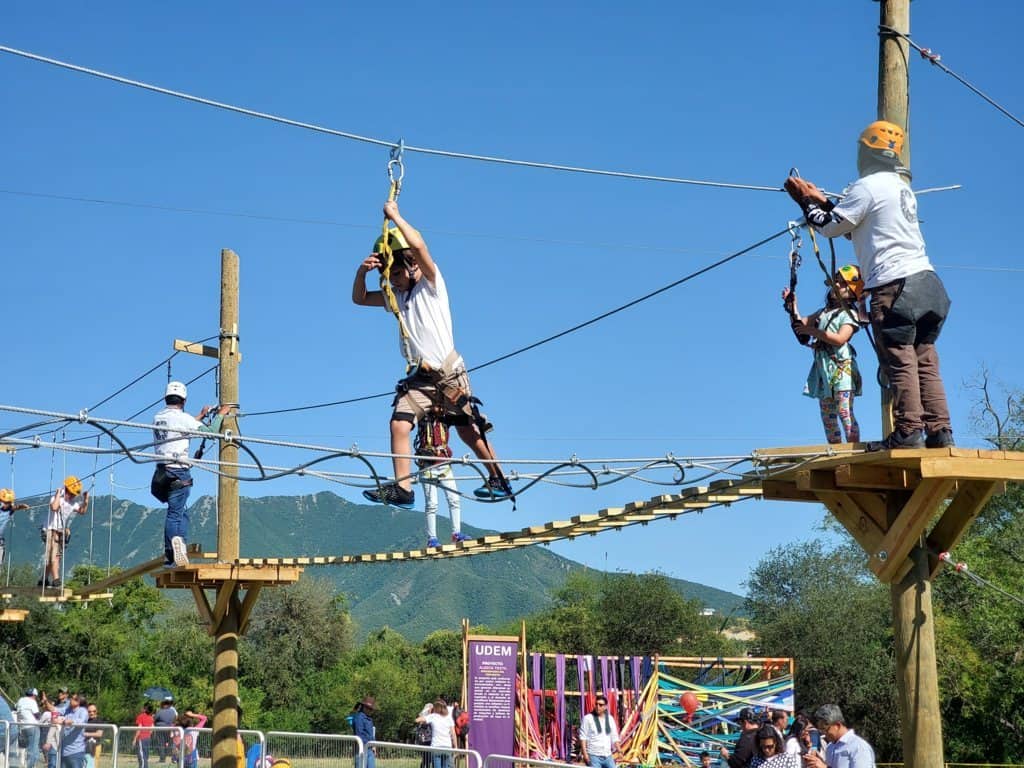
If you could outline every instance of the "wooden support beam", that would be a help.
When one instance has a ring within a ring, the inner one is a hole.
[[[819,498],[814,493],[806,491],[799,490],[794,482],[774,479],[765,479],[762,484],[762,489],[764,498],[768,499],[807,502],[818,502]]]
[[[210,633],[213,635],[217,634],[219,628],[228,610],[231,606],[231,600],[237,589],[237,581],[231,580],[226,580],[217,585],[217,594],[216,601],[212,610],[212,621],[210,629]]]
[[[834,471],[836,484],[844,488],[856,488],[876,490],[913,490],[920,480],[920,476],[911,470],[890,466],[873,466],[849,463],[837,466]]]
[[[192,585],[191,590],[195,600],[201,621],[211,627],[214,623],[213,613],[205,592],[199,585]]]
[[[239,608],[240,634],[244,634],[248,627],[249,618],[263,585],[253,585],[247,590],[244,598]]]
[[[947,552],[957,544],[967,528],[994,494],[1005,490],[1005,483],[998,481],[968,481],[961,484],[959,491],[947,507],[939,521],[927,536],[929,555],[929,579],[933,579],[943,565],[935,553]]]
[[[804,469],[796,471],[796,486],[799,490],[817,493],[822,492],[838,492],[841,490],[836,485],[834,472],[829,469]]]
[[[910,496],[875,551],[871,552],[869,566],[880,580],[886,583],[896,581],[897,574],[905,569],[910,552],[919,541],[929,523],[953,486],[954,481],[950,479],[925,478]]]

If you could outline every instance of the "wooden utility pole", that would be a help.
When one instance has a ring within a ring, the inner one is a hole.
[[[216,605],[225,607],[222,620],[215,628],[214,698],[212,768],[236,768],[236,741],[239,724],[238,663],[238,641],[241,629],[237,581],[229,579],[217,585]],[[238,355],[239,287],[239,258],[231,249],[223,249],[221,253],[221,293],[219,361],[220,369],[220,404],[236,404],[224,421],[222,429],[237,434],[237,406],[239,399]],[[222,562],[234,562],[239,556],[239,495],[238,480],[228,476],[238,470],[229,469],[218,476],[218,559]],[[237,464],[238,448],[233,442],[221,440],[219,444],[219,459],[225,468]]]
[[[896,656],[898,697],[902,731],[904,761],[908,768],[942,768],[944,760],[935,643],[934,618],[928,554],[919,539],[908,556],[912,566],[903,578],[890,582]],[[878,118],[902,126],[905,136],[901,164],[910,169],[910,133],[908,121],[909,85],[909,45],[903,37],[882,31],[879,37]],[[879,26],[910,35],[910,0],[880,0]],[[887,515],[889,524],[895,523],[909,498],[902,493],[889,494]],[[891,410],[891,390],[886,389],[890,402],[890,407],[883,401],[883,420],[888,416],[887,433],[892,431]]]
[[[186,588],[192,591],[200,616],[215,639],[212,768],[237,768],[238,734],[240,723],[240,703],[238,689],[238,640],[247,629],[248,617],[263,586],[291,584],[297,581],[303,569],[292,566],[251,567],[240,564],[239,481],[230,475],[237,474],[238,445],[234,441],[221,439],[219,443],[220,472],[218,482],[217,562],[195,562],[183,567],[166,569],[156,576],[157,586],[164,588]],[[176,339],[174,349],[218,359],[220,373],[219,404],[234,406],[222,423],[222,432],[237,435],[237,409],[239,397],[239,259],[233,251],[224,248],[221,253],[221,300],[219,349]],[[206,590],[213,590],[214,602],[210,603]]]

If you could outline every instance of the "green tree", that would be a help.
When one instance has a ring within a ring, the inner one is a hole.
[[[830,548],[820,541],[810,541],[772,550],[753,568],[748,583],[748,605],[760,652],[773,656],[790,656],[796,660],[795,685],[798,709],[811,709],[823,703],[838,703],[854,728],[871,741],[880,760],[899,760],[902,751],[895,692],[894,659],[889,590],[866,571],[864,554],[852,541]]]

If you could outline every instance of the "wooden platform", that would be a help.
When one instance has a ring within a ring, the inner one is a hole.
[[[0,609],[0,622],[24,622],[29,612],[27,609],[18,609],[7,608],[3,609]]]
[[[931,576],[942,566],[937,555],[954,547],[991,496],[1004,490],[1007,481],[1024,481],[1024,453],[957,448],[896,450],[876,452],[857,452],[857,446],[821,458],[804,459],[810,448],[764,449],[772,471],[762,484],[764,498],[823,503],[869,554],[868,565],[881,581],[890,583],[901,579],[910,568],[909,553],[922,539],[930,554]],[[785,466],[786,454],[798,462]]]
[[[157,586],[161,588],[202,589],[216,589],[225,583],[234,583],[239,589],[296,583],[303,569],[292,565],[249,565],[230,563],[193,563],[183,567],[165,568],[155,574]]]
[[[108,590],[125,583],[135,578],[149,574],[164,567],[164,557],[160,556],[133,566],[103,579],[81,588],[76,589],[75,593],[81,595],[90,595]],[[211,560],[216,560],[216,553],[202,553],[198,544],[190,544],[187,549],[190,558],[194,559]]]

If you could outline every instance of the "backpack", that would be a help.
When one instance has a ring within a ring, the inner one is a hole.
[[[454,715],[455,731],[457,736],[463,736],[468,735],[470,728],[470,717],[467,711],[463,710],[460,708],[456,707]]]
[[[414,741],[416,745],[426,746],[430,745],[432,738],[432,727],[429,723],[425,722],[416,724],[414,736]]]

